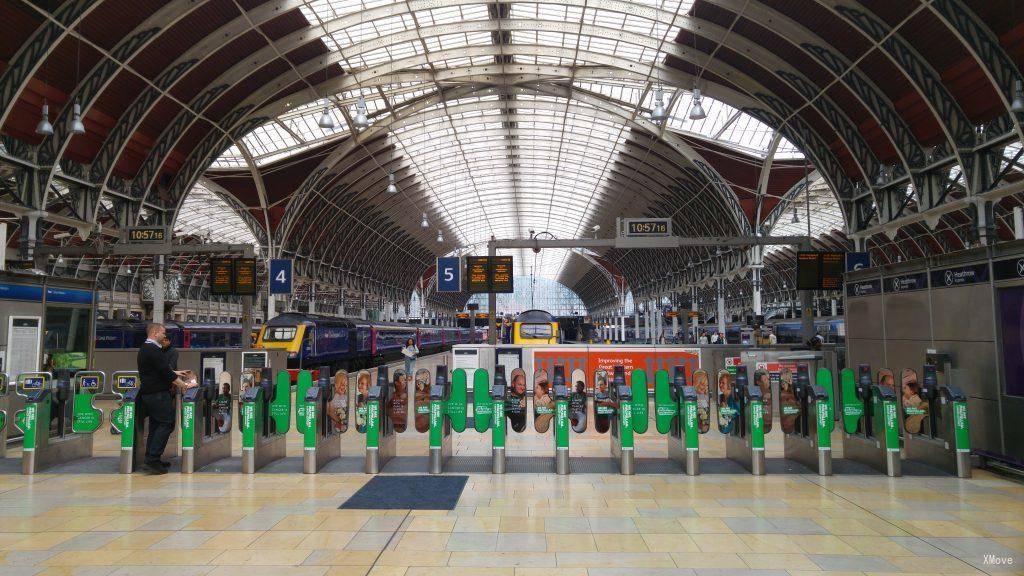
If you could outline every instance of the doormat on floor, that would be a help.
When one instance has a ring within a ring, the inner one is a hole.
[[[468,480],[468,476],[421,476],[400,475],[396,476],[377,476],[372,479],[338,508],[343,509],[398,509],[421,510],[450,510],[454,509]]]

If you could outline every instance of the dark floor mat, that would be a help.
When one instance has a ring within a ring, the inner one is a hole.
[[[450,510],[454,509],[468,480],[467,476],[444,475],[440,476],[399,475],[401,476],[375,476],[338,508],[343,509],[376,509],[427,510]]]

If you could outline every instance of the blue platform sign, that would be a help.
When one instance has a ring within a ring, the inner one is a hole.
[[[293,261],[290,259],[271,259],[269,265],[269,292],[272,294],[291,294],[293,285]]]
[[[462,292],[461,275],[461,259],[458,257],[439,257],[436,262],[437,280],[437,292]]]
[[[870,256],[869,252],[848,252],[846,255],[846,271],[850,272],[870,267]]]

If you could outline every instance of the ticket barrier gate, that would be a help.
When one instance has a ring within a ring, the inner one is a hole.
[[[329,462],[341,456],[341,443],[340,434],[328,416],[330,403],[335,396],[330,367],[322,366],[319,371],[319,378],[314,385],[310,372],[304,370],[299,373],[296,394],[296,429],[303,437],[303,474],[315,474]],[[288,372],[283,371],[286,377]]]
[[[569,432],[569,419],[568,415],[570,394],[566,383],[564,366],[559,365],[554,367],[554,375],[552,385],[552,399],[555,405],[554,412],[555,471],[557,475],[570,475]]]
[[[866,464],[892,477],[902,476],[896,400],[895,392],[891,387],[873,384],[869,365],[859,365],[856,381],[852,369],[844,369],[840,375],[843,407],[843,440],[844,458]]]
[[[92,434],[102,422],[103,414],[92,405],[95,395],[103,390],[104,380],[102,372],[80,372],[72,379],[68,371],[61,371],[57,377],[48,372],[24,373],[18,376],[16,387],[17,393],[25,398],[25,406],[15,415],[15,424],[23,434],[22,463],[22,474],[31,475],[58,464],[92,456],[93,442]],[[76,413],[79,409],[81,413],[76,427]]]
[[[655,386],[655,421],[658,432],[667,435],[668,452],[669,458],[683,465],[688,476],[700,475],[699,434],[697,410],[697,391],[686,383],[685,366],[674,366],[672,380],[668,381],[668,373],[662,369],[657,372]]]
[[[382,469],[396,454],[397,441],[392,421],[388,416],[386,408],[390,402],[390,390],[387,366],[380,366],[378,370],[378,375],[376,384],[370,388],[367,394],[365,431],[366,435],[366,451],[364,469],[366,474],[378,474]]]
[[[231,430],[229,423],[223,431],[217,424],[217,403],[220,393],[213,369],[207,369],[204,374],[202,385],[184,390],[181,396],[181,474],[191,474],[209,464],[231,456],[232,450]],[[227,397],[227,409],[230,413],[231,401]]]
[[[10,389],[10,384],[8,374],[0,372],[0,458],[6,458],[6,446],[8,435],[7,424],[10,407],[10,399],[9,395]]]
[[[762,391],[755,384],[751,384],[748,379],[746,366],[740,365],[736,367],[735,381],[731,390],[738,401],[738,412],[732,429],[725,437],[727,458],[740,464],[753,475],[765,475],[766,465],[764,445],[764,412]],[[722,400],[719,404],[721,410]]]
[[[430,389],[429,446],[428,471],[432,474],[441,474],[452,455],[452,432],[464,432],[466,424],[467,410],[467,375],[464,369],[455,369],[449,381],[446,365],[438,365],[435,370],[435,383]],[[474,374],[474,388],[479,381],[486,390],[486,373],[479,370]]]
[[[784,433],[784,452],[785,458],[801,463],[822,476],[832,476],[832,462],[831,435],[834,419],[830,408],[829,395],[824,386],[810,383],[807,364],[799,364],[792,388],[798,404],[798,415],[793,433]],[[822,367],[819,371],[818,383],[824,380],[821,370],[828,371]],[[832,375],[828,373],[828,380],[830,385]]]
[[[285,370],[277,374],[276,382],[272,382],[267,371],[263,371],[261,381],[256,385],[253,373],[243,373],[243,390],[239,422],[242,433],[242,473],[251,475],[267,464],[284,458],[286,453],[286,434],[290,428],[291,403],[290,378]]]
[[[138,402],[140,383],[138,372],[134,371],[122,371],[111,374],[111,391],[119,403],[111,412],[110,420],[111,428],[118,433],[120,441],[119,466],[119,472],[123,474],[130,474],[141,467],[144,459],[145,449],[143,430],[143,419],[139,417]]]
[[[971,478],[970,443],[967,412],[967,397],[959,387],[938,384],[936,365],[929,364],[923,367],[923,380],[918,394],[926,404],[926,410],[904,406],[907,417],[919,416],[923,420],[920,434],[904,433],[904,444],[907,459],[923,462],[962,478]]]
[[[626,384],[624,366],[615,366],[610,391],[610,395],[612,402],[615,406],[611,414],[611,446],[610,453],[612,458],[618,461],[620,474],[625,475],[635,475],[633,393],[632,388]],[[646,389],[643,397],[646,401]]]
[[[497,365],[495,371],[494,383],[489,390],[489,396],[491,403],[491,411],[489,423],[492,433],[492,474],[506,474],[506,448],[505,444],[507,424],[505,414],[505,405],[508,389],[504,365]],[[481,430],[480,416],[475,414],[474,425],[478,432],[486,431],[486,427]],[[474,395],[476,399],[477,380],[474,379]],[[486,379],[486,371],[478,370],[477,374],[483,372]]]

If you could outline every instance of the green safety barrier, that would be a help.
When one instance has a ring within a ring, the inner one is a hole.
[[[834,389],[832,372],[827,368],[823,367],[816,370],[815,380],[815,384],[822,387],[828,396],[828,400],[827,401],[830,413],[834,419],[835,412]]]
[[[673,398],[670,386],[670,379],[668,371],[662,369],[655,373],[654,401],[655,407],[655,421],[657,431],[661,434],[668,434],[671,430],[673,422],[680,414],[680,399]]]
[[[49,396],[54,391],[50,389],[50,383],[52,376],[48,373],[23,373],[17,377],[17,387],[26,397],[26,403],[23,409],[18,411],[15,416],[15,426],[23,433],[23,451],[34,451],[39,444],[40,435],[49,433],[51,402]],[[46,424],[41,427],[41,422]]]
[[[568,398],[564,398],[555,400],[555,414],[554,418],[555,424],[555,444],[557,449],[568,449],[569,443],[569,427],[568,409],[569,403]]]
[[[632,413],[633,431],[638,434],[642,434],[646,432],[648,427],[648,396],[647,377],[646,372],[642,369],[634,369],[630,374],[630,380],[632,392]]]
[[[305,402],[307,392],[314,384],[311,371],[305,370],[300,370],[297,376],[295,403],[296,430],[305,436],[309,430],[309,423],[314,422],[313,430],[315,434],[315,415],[311,415],[307,413],[315,410],[315,403]],[[277,375],[277,381],[280,382],[282,377],[286,379],[290,378],[290,374],[285,370],[280,370]]]
[[[287,374],[284,370],[277,374],[275,385],[275,392],[274,397],[269,406],[269,414],[274,423],[274,430],[276,434],[284,434],[288,432],[290,428],[291,412],[291,383],[290,378],[282,378],[282,373]]]
[[[873,392],[871,398],[872,410],[873,434],[874,438],[883,438],[887,452],[896,452],[900,451],[900,433],[898,421],[898,412],[894,392],[888,387],[884,388],[891,396],[887,399],[883,399]]]
[[[865,409],[863,400],[857,397],[856,390],[856,376],[854,370],[850,368],[845,368],[840,373],[841,397],[843,410],[842,417],[844,431],[848,434],[856,434],[859,423],[864,414]]]
[[[444,403],[443,410],[450,423],[453,430],[460,433],[464,431],[466,426],[467,412],[468,384],[468,378],[465,370],[460,368],[453,371],[448,398]]]
[[[696,450],[699,446],[699,430],[697,402],[695,398],[684,401],[683,412],[683,420],[685,443],[686,450]]]
[[[952,409],[954,428],[954,434],[955,448],[957,452],[971,452],[968,417],[967,412],[967,403],[964,401],[954,401],[952,404]]]
[[[264,390],[258,385],[246,391],[246,401],[242,402],[240,415],[242,434],[242,449],[255,449],[256,439],[264,434]]]
[[[139,388],[139,381],[137,372],[114,372],[111,377],[113,391],[122,401],[118,407],[112,410],[110,421],[112,426],[120,433],[121,450],[130,450],[134,449],[137,413],[136,412],[135,396]]]
[[[764,451],[764,408],[762,400],[751,400],[749,403],[749,412],[751,443],[751,448],[756,451]]]
[[[824,390],[828,397],[826,400],[816,400],[816,423],[819,448],[831,448],[831,433],[834,428],[834,420],[835,420],[832,379],[832,374],[830,370],[826,368],[819,368],[816,373],[816,384]]]
[[[477,369],[474,374],[473,381],[473,404],[474,408],[473,415],[474,429],[481,434],[491,427],[491,423],[493,412],[492,401],[490,397],[489,382],[489,376],[487,371],[483,369]]]
[[[633,412],[634,402],[632,398],[627,400],[617,397],[617,423],[619,427],[619,445],[621,449],[627,449],[632,450],[634,447],[634,433]],[[619,383],[617,373],[612,384],[618,392]]]
[[[94,406],[94,401],[97,394],[103,390],[105,382],[105,376],[102,372],[94,371],[83,371],[77,373],[74,377],[73,413],[72,418],[72,432],[80,434],[95,432],[102,425],[103,417],[102,411]]]
[[[492,447],[504,448],[506,439],[507,425],[505,414],[505,397],[499,397],[490,399],[492,410]],[[507,381],[501,383],[507,386]],[[496,381],[499,376],[496,375]],[[487,371],[483,371],[485,375]]]

